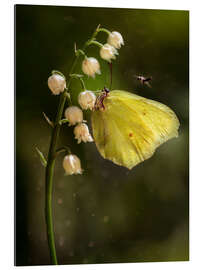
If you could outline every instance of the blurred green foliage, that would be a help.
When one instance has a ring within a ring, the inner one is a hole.
[[[127,90],[164,103],[175,111],[180,121],[180,137],[166,143],[158,149],[152,158],[140,164],[130,171],[102,158],[97,151],[94,143],[76,145],[71,127],[63,126],[60,138],[60,144],[70,145],[73,153],[81,157],[84,175],[65,177],[62,165],[62,156],[57,160],[54,178],[54,221],[57,253],[60,264],[122,262],[169,261],[189,260],[188,197],[188,154],[189,66],[189,11],[99,8],[17,5],[15,10],[16,22],[16,265],[39,265],[50,264],[45,228],[44,208],[45,168],[41,165],[35,149],[36,145],[47,156],[50,139],[51,129],[44,119],[42,111],[51,119],[55,118],[59,97],[51,95],[47,85],[47,79],[53,69],[59,70],[67,76],[74,57],[73,44],[80,48],[90,36],[98,24],[112,31],[119,31],[124,36],[125,46],[119,50],[119,55],[113,65],[113,89]],[[87,89],[97,90],[109,85],[109,69],[107,63],[99,58],[98,48],[93,46],[87,50],[88,55],[96,57],[100,61],[102,74],[95,79],[85,78]],[[153,76],[152,88],[142,87],[134,77],[138,74]],[[75,104],[80,90],[80,83],[75,80],[71,87]],[[105,42],[106,36],[103,32],[98,35],[99,42]],[[76,71],[81,73],[81,61]],[[89,119],[89,112],[85,115]]]

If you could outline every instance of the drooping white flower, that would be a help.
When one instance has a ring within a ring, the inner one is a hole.
[[[80,160],[76,155],[70,154],[65,156],[63,162],[63,166],[67,175],[78,174],[82,174],[81,164]]]
[[[62,91],[63,93],[65,86],[66,88],[66,82],[64,77],[58,74],[55,74],[51,75],[48,79],[48,86],[54,95],[59,95]]]
[[[81,109],[79,107],[75,106],[72,106],[68,107],[65,111],[65,117],[69,122],[69,126],[74,125],[78,123],[81,123],[83,120],[83,113]]]
[[[114,31],[110,33],[107,40],[107,43],[114,47],[114,48],[119,49],[120,49],[121,45],[124,45],[124,41],[122,35],[118,32]]]
[[[78,103],[80,104],[81,108],[85,110],[90,109],[91,111],[94,107],[96,99],[96,97],[94,93],[91,91],[88,90],[81,92],[78,97]]]
[[[80,143],[82,142],[82,141],[86,143],[87,142],[92,142],[93,140],[93,139],[90,133],[89,132],[88,126],[84,123],[79,123],[79,124],[75,126],[74,131],[75,139],[77,139],[79,144]]]
[[[82,65],[82,69],[85,74],[94,78],[95,77],[95,73],[100,74],[101,74],[100,69],[100,65],[98,61],[98,60],[93,57],[87,57],[83,60]]]
[[[111,59],[116,59],[116,56],[114,55],[118,55],[118,53],[116,49],[112,46],[109,44],[107,43],[103,45],[100,50],[100,54],[101,58],[102,58],[107,61],[110,62],[111,62]]]

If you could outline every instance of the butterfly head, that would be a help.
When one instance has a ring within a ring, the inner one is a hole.
[[[95,103],[94,110],[98,110],[103,111],[105,110],[104,102],[103,104],[105,98],[108,97],[110,90],[108,88],[104,87],[104,88],[101,92],[97,98]]]
[[[101,91],[107,95],[110,91],[108,88],[104,87],[105,88]]]

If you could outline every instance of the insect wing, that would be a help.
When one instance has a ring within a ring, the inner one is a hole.
[[[166,106],[158,102],[146,99],[128,92],[117,90],[113,90],[104,101],[105,111],[97,111],[93,112],[92,119],[93,134],[95,142],[99,151],[103,157],[109,159],[119,165],[124,166],[130,169],[139,163],[152,156],[155,150],[158,146],[171,138],[178,136],[178,132],[179,122],[174,112]]]

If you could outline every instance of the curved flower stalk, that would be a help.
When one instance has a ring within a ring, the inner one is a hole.
[[[71,105],[71,95],[69,91],[70,85],[73,78],[80,80],[82,91],[78,97],[78,101],[82,109],[93,109],[96,99],[94,93],[85,89],[85,85],[81,74],[73,74],[74,70],[80,56],[85,58],[82,63],[82,69],[85,74],[94,78],[95,74],[100,74],[100,67],[99,63],[95,58],[86,56],[85,51],[88,46],[92,44],[96,44],[101,48],[105,46],[109,47],[109,52],[107,52],[107,56],[102,55],[105,60],[109,61],[115,58],[116,48],[108,44],[103,45],[96,41],[96,37],[99,32],[102,31],[110,33],[107,29],[100,28],[100,24],[94,32],[92,36],[85,44],[81,50],[76,50],[76,44],[75,47],[75,59],[66,80],[65,76],[60,71],[53,71],[51,76],[48,79],[48,87],[54,95],[60,95],[60,99],[58,107],[55,121],[51,121],[45,113],[43,113],[45,119],[52,128],[51,140],[47,160],[45,158],[42,152],[37,148],[36,149],[42,163],[46,167],[45,180],[45,212],[47,236],[51,260],[52,264],[58,264],[55,245],[54,232],[54,227],[52,213],[53,176],[55,164],[55,160],[58,154],[65,152],[66,154],[63,161],[63,167],[67,175],[82,174],[81,162],[78,156],[71,153],[70,147],[64,147],[57,149],[58,141],[62,124],[75,125],[74,132],[75,137],[78,141],[78,143],[85,142],[92,142],[93,138],[89,132],[88,126],[84,122],[82,110],[76,106],[70,106],[65,109],[65,119],[62,118],[66,101]]]
[[[49,247],[51,260],[53,264],[58,264],[55,245],[54,232],[52,213],[52,200],[53,178],[53,174],[55,165],[56,151],[59,136],[61,127],[61,122],[65,103],[69,94],[69,89],[72,78],[70,75],[67,83],[66,81],[67,87],[65,84],[63,93],[61,88],[57,89],[57,92],[52,85],[49,85],[53,92],[53,88],[56,93],[61,92],[60,101],[58,107],[56,118],[54,123],[54,127],[52,133],[47,162],[45,178],[46,179],[45,196],[46,200],[45,201],[45,214],[46,220],[47,236]],[[80,54],[76,54],[75,59],[71,68],[69,74],[72,74],[78,61]],[[94,39],[98,33],[98,27],[94,32],[90,40]],[[84,51],[88,45],[86,42],[82,50]],[[63,81],[61,77],[61,81]]]

